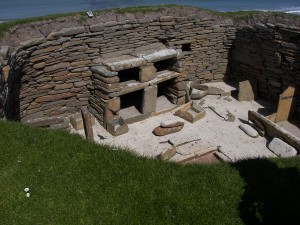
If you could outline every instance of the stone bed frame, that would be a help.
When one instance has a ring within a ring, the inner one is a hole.
[[[298,26],[291,26],[280,24],[274,25],[270,23],[239,24],[231,18],[219,17],[199,9],[173,7],[154,12],[140,13],[126,13],[104,12],[88,20],[81,26],[73,20],[43,21],[20,26],[10,31],[0,42],[0,117],[31,123],[38,118],[49,122],[40,125],[58,128],[67,128],[68,124],[65,118],[81,110],[82,107],[87,107],[100,123],[114,135],[124,133],[127,128],[119,128],[126,124],[119,115],[121,104],[120,96],[140,90],[144,91],[140,120],[154,113],[157,96],[157,84],[169,80],[171,85],[165,89],[165,96],[174,104],[181,105],[186,103],[186,95],[190,82],[202,83],[229,80],[238,81],[249,80],[256,86],[258,95],[277,102],[279,94],[289,86],[293,86],[298,89],[300,81],[300,37],[299,18],[292,22]],[[299,112],[300,98],[296,93],[295,100],[296,112]],[[157,62],[163,62],[165,70],[161,71],[156,68]],[[283,22],[280,18],[273,18],[274,22]]]

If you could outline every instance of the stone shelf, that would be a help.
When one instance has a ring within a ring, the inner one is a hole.
[[[147,64],[146,60],[142,58],[139,58],[128,55],[124,55],[119,57],[109,59],[102,62],[104,66],[106,66],[110,71],[117,72],[123,70],[139,67],[140,67]]]
[[[180,74],[180,73],[173,71],[168,70],[164,70],[159,72],[158,71],[156,78],[148,82],[150,86],[151,85],[155,85],[157,84],[171,79],[174,78],[178,77]]]

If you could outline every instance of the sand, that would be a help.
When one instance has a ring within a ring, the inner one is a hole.
[[[248,101],[240,102],[230,96],[225,96],[221,97],[216,95],[209,95],[200,100],[195,101],[194,104],[202,104],[206,109],[206,117],[192,124],[174,115],[174,113],[177,109],[167,113],[149,118],[145,120],[129,125],[129,132],[120,136],[114,137],[105,130],[97,121],[94,127],[94,138],[96,143],[128,148],[139,155],[147,157],[156,157],[164,150],[173,146],[168,142],[169,140],[176,145],[188,141],[192,141],[191,143],[183,145],[177,148],[177,154],[171,159],[176,161],[189,154],[202,150],[213,147],[217,148],[228,157],[228,161],[234,161],[251,158],[276,157],[267,147],[267,140],[263,137],[253,138],[245,134],[238,126],[247,121],[248,115],[248,110],[259,111],[265,111],[267,108],[263,105],[270,106],[264,102]],[[161,122],[172,119],[184,122],[184,127],[180,132],[160,137],[153,135],[152,132]],[[235,117],[235,122],[230,122],[221,117],[223,112],[230,111]],[[73,130],[72,132],[76,132],[85,135],[83,130],[77,131]],[[218,114],[213,111],[218,111]]]

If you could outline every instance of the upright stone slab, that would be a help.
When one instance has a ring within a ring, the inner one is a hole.
[[[247,81],[239,82],[238,95],[238,100],[241,101],[250,101],[254,100],[256,95],[255,93],[255,89],[253,85],[251,84],[249,80],[245,80]]]
[[[292,116],[293,112],[292,103],[293,105],[293,98],[295,94],[295,88],[293,87],[289,87],[280,95],[279,100],[278,107],[275,122],[278,123],[276,122],[286,121]]]
[[[153,85],[155,86],[150,86],[145,88],[144,91],[142,106],[142,113],[145,114],[149,114],[156,111],[156,107],[157,97],[158,88],[157,85]]]
[[[82,116],[84,125],[85,134],[87,139],[94,141],[94,136],[93,132],[91,115],[87,109],[86,107],[83,107],[81,111],[82,112]]]

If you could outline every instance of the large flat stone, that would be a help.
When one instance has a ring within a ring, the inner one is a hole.
[[[109,70],[114,71],[119,71],[128,69],[133,68],[140,67],[146,65],[146,61],[142,58],[137,58],[132,56],[126,55],[125,55],[107,60],[103,60],[103,63]]]
[[[139,57],[143,57],[147,62],[151,62],[151,63],[160,61],[176,57],[177,55],[177,54],[176,50],[172,49],[164,49],[162,50],[161,50],[153,52],[153,51],[141,53],[138,54]]]
[[[64,116],[53,116],[51,117],[46,117],[38,118],[26,121],[26,123],[36,127],[47,127],[51,125],[59,124],[64,122]]]
[[[278,156],[281,157],[289,157],[296,156],[297,154],[297,150],[293,147],[288,144],[280,139],[275,137],[275,139],[274,137],[270,143],[269,142],[268,148]]]

